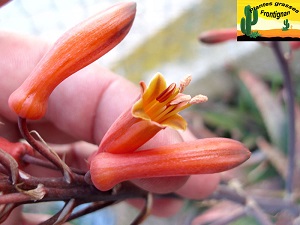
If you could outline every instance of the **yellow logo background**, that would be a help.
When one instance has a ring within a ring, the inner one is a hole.
[[[241,19],[246,17],[244,13],[245,6],[250,5],[252,10],[257,9],[258,15],[258,20],[256,24],[251,26],[251,32],[257,32],[263,37],[267,38],[275,37],[279,37],[300,38],[300,0],[294,0],[273,1],[263,0],[237,0],[237,29],[238,41],[240,36],[244,35],[241,30],[240,23],[241,25]],[[286,31],[282,28],[285,27],[284,20],[288,19],[289,26]],[[251,38],[254,40],[256,38]]]

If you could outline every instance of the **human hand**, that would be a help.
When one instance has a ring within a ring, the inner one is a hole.
[[[106,131],[123,110],[129,107],[139,94],[139,87],[95,63],[88,66],[67,79],[55,89],[49,100],[48,110],[44,118],[38,121],[28,122],[30,129],[37,130],[47,143],[67,144],[82,140],[94,144],[83,149],[81,144],[76,144],[69,148],[62,148],[61,153],[65,153],[67,165],[87,169],[87,158],[95,151]],[[2,91],[0,97],[0,121],[6,124],[0,126],[0,135],[14,142],[21,138],[17,128],[17,115],[9,109],[7,102],[10,95],[27,77],[37,63],[49,48],[49,44],[37,39],[4,32],[0,32],[0,46],[1,52],[0,69],[0,87]],[[157,178],[136,180],[135,184],[146,190],[157,193],[175,192],[184,197],[198,199],[208,196],[216,187],[219,181],[219,175],[201,175],[186,177]],[[147,148],[195,139],[189,131],[183,132],[167,129],[157,134],[153,139],[146,143],[143,147]],[[166,216],[176,213],[181,206],[181,200],[156,200],[152,212],[157,215]],[[12,217],[8,224],[20,224],[20,219],[14,223],[13,219],[20,218],[20,210],[16,216]],[[39,171],[37,175],[42,175],[43,171]]]

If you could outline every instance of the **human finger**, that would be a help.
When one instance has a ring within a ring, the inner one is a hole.
[[[96,64],[93,64],[79,71],[56,88],[49,100],[49,108],[44,120],[39,123],[33,123],[32,126],[37,126],[46,121],[51,123],[59,130],[69,135],[78,140],[84,140],[92,143],[99,144],[106,131],[118,116],[127,108],[131,105],[139,94],[139,90],[134,84],[104,68]],[[0,79],[4,80],[0,84],[0,88],[2,85],[4,94],[0,100],[2,107],[0,108],[2,116],[6,117],[11,121],[16,121],[16,115],[7,107],[7,101],[9,94],[13,92],[29,74],[35,65],[49,47],[42,42],[10,34],[0,35],[3,52],[7,53],[0,65],[5,69],[0,74]],[[185,182],[186,178],[182,177],[172,178],[172,182],[164,182],[164,178],[158,179],[162,182],[154,182],[136,181],[137,184],[150,191],[154,189],[156,192],[160,192],[159,187],[163,188],[163,192],[168,192],[176,190]],[[146,148],[180,142],[184,140],[182,134],[170,129],[166,129],[157,135],[143,147]],[[15,68],[19,68],[16,72]]]

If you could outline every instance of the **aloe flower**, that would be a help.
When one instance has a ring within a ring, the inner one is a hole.
[[[115,121],[106,134],[99,146],[99,150],[95,155],[91,156],[90,163],[90,173],[93,184],[101,191],[106,191],[112,188],[119,183],[128,180],[144,178],[176,176],[186,176],[194,174],[200,174],[215,173],[225,171],[237,166],[242,163],[250,157],[250,151],[241,143],[234,140],[223,138],[216,138],[202,139],[190,142],[184,142],[140,151],[136,151],[140,146],[148,141],[157,133],[166,127],[171,127],[175,129],[186,129],[187,124],[183,117],[178,114],[178,112],[196,103],[206,102],[207,96],[199,95],[192,97],[182,93],[185,88],[191,81],[191,77],[189,76],[182,80],[178,86],[174,83],[167,87],[164,77],[158,72],[151,81],[148,88],[143,81],[140,83],[141,89],[141,95],[139,99]]]
[[[231,139],[221,138],[207,138],[189,142],[184,142],[131,153],[115,154],[104,152],[99,153],[92,158],[90,166],[90,172],[93,183],[99,190],[106,191],[112,188],[117,184],[124,181],[141,178],[177,176],[185,176],[195,174],[205,174],[216,173],[228,170],[237,166],[247,160],[250,156],[250,152],[244,145],[237,141]]]
[[[174,83],[168,86],[167,86],[164,77],[158,72],[151,81],[148,88],[144,82],[140,82],[141,90],[141,97],[135,102],[133,106],[126,110],[119,117],[110,128],[105,135],[99,147],[99,152],[122,153],[128,153],[134,151],[150,139],[157,133],[166,127],[170,127],[176,129],[185,130],[187,126],[187,122],[177,113],[192,105],[207,101],[207,97],[203,95],[198,95],[192,98],[190,95],[186,95],[182,93],[191,80],[190,76],[185,77],[178,86]]]
[[[126,36],[130,29],[134,19],[136,11],[136,4],[132,2],[117,4],[101,12],[77,25],[68,31],[62,37],[61,36],[50,50],[41,60],[30,75],[18,89],[12,93],[9,99],[9,105],[12,110],[16,112],[19,117],[37,120],[45,115],[47,107],[48,99],[53,90],[65,79],[71,75],[94,61],[105,54],[114,47]]]
[[[174,83],[167,86],[164,77],[158,72],[148,86],[144,82],[140,82],[141,90],[141,95],[131,107],[124,111],[110,128],[101,141],[98,152],[90,158],[90,173],[93,184],[100,190],[105,191],[111,189],[117,184],[124,181],[141,178],[177,176],[185,176],[193,174],[215,173],[227,170],[237,166],[242,163],[250,157],[250,152],[239,142],[230,139],[218,138],[205,139],[159,147],[142,151],[137,151],[139,147],[148,141],[160,131],[168,127],[176,129],[185,130],[188,124],[178,113],[191,105],[207,101],[207,97],[203,95],[192,97],[182,93],[191,80],[190,75],[183,79],[178,86]],[[106,53],[120,42],[127,34],[135,17],[136,7],[135,3],[128,2],[118,4],[83,22],[66,33],[55,43],[53,47],[41,60],[30,75],[24,82],[9,98],[9,106],[20,117],[28,119],[39,119],[45,115],[50,94],[67,77],[91,63]],[[16,155],[12,155],[18,160],[22,158],[23,151],[15,151]],[[2,140],[0,144],[6,142]]]

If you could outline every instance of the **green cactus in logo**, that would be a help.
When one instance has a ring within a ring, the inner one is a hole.
[[[247,6],[245,6],[244,11],[245,17],[242,17],[241,20],[240,26],[242,33],[250,37],[251,33],[251,26],[256,24],[258,20],[258,13],[256,9],[251,12],[251,6],[249,5]],[[252,17],[253,14],[253,19]]]
[[[256,38],[261,36],[257,31],[256,32],[252,32],[249,37],[252,38]]]
[[[288,21],[288,19],[285,19],[283,22],[285,26],[285,27],[282,28],[282,31],[287,31],[289,29],[290,25]]]

